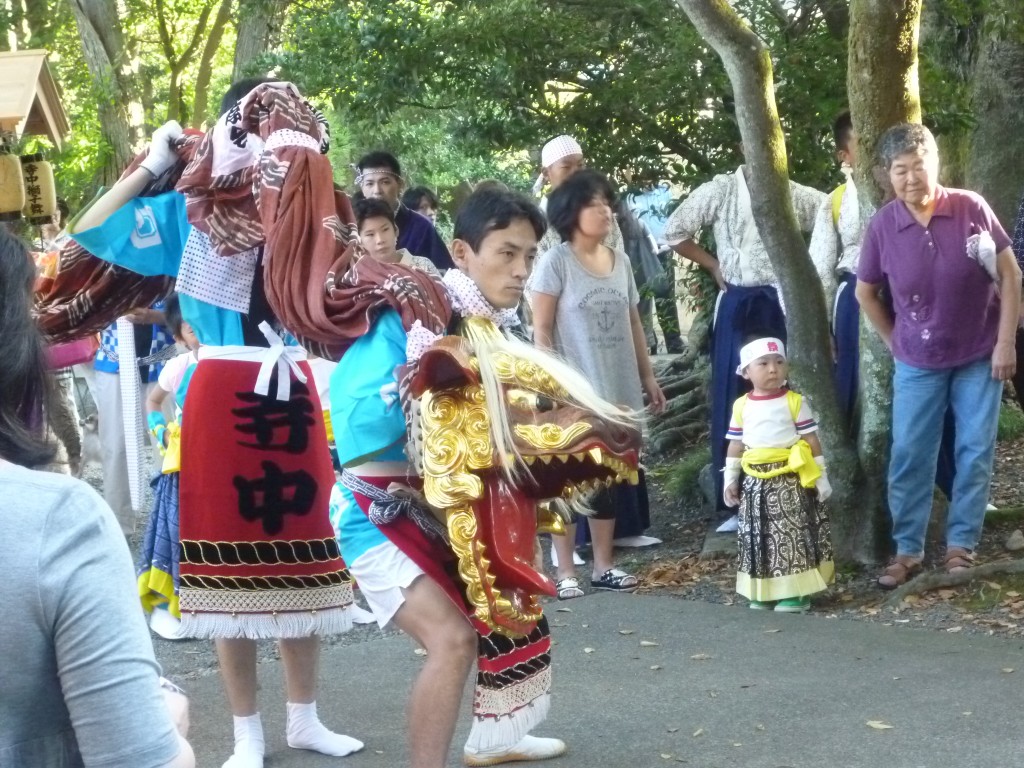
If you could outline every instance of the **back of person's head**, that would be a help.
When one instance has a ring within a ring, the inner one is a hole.
[[[361,173],[369,169],[388,169],[397,176],[401,177],[401,167],[396,157],[389,152],[382,150],[376,150],[365,154],[361,157],[357,163],[357,169]]]
[[[368,198],[362,197],[354,202],[353,207],[356,218],[357,225],[357,229],[362,229],[364,222],[373,218],[385,218],[394,226],[396,226],[394,209],[384,200],[377,198]]]
[[[473,188],[474,191],[494,190],[501,191],[508,191],[509,187],[503,182],[492,178],[479,181]]]
[[[833,140],[837,151],[843,151],[849,149],[849,143],[853,133],[853,125],[850,111],[844,111],[835,119],[832,129]]]
[[[580,213],[595,200],[602,199],[614,208],[616,201],[616,195],[607,177],[598,171],[591,169],[581,169],[568,178],[552,192],[547,205],[548,221],[564,241],[570,240],[579,220]]]
[[[261,85],[275,82],[279,82],[276,78],[260,77],[254,77],[252,78],[246,78],[236,81],[230,85],[228,89],[222,97],[220,108],[220,115],[224,114],[233,108],[238,101],[255,88]]]
[[[178,293],[173,293],[165,299],[164,304],[165,325],[171,332],[172,336],[176,339],[182,338],[182,330],[183,318],[180,303],[180,299]]]
[[[426,201],[427,206],[435,210],[439,208],[440,202],[436,194],[429,188],[425,186],[419,186],[408,189],[402,196],[402,203],[408,208],[412,210],[419,210]]]
[[[42,337],[31,315],[31,294],[35,276],[35,267],[22,243],[0,229],[0,361],[0,444],[0,457],[15,464],[31,467],[53,460],[54,448],[46,443],[43,416],[50,403],[50,387],[47,371],[45,350]]]
[[[492,232],[508,228],[514,221],[525,220],[531,225],[538,240],[542,237],[546,229],[544,216],[536,205],[523,195],[507,190],[486,189],[473,192],[466,200],[456,216],[454,227],[454,238],[468,244],[473,251],[478,251],[483,240]]]

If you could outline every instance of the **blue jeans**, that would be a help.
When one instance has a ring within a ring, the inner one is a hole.
[[[893,440],[888,479],[888,494],[897,554],[919,558],[923,556],[926,531],[931,513],[937,461],[947,408],[952,411],[955,427],[955,473],[947,523],[946,546],[973,550],[979,540],[989,493],[1003,384],[991,377],[991,362],[988,358],[956,368],[941,370],[921,369],[896,361],[894,379],[893,422]]]

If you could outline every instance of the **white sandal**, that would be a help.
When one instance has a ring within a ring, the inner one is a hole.
[[[567,600],[582,597],[584,593],[580,586],[577,577],[567,577],[557,581],[556,586],[557,596],[559,600]]]

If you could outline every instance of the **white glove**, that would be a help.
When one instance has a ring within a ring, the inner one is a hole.
[[[815,482],[815,487],[817,491],[819,501],[824,502],[828,500],[832,494],[832,488],[826,473],[826,468],[824,456],[815,456],[815,461],[821,470],[821,476]]]
[[[741,473],[741,459],[734,457],[727,457],[725,465],[723,469],[723,489],[727,489],[734,484],[738,484]],[[729,504],[727,500],[727,506],[737,506],[734,504]]]
[[[148,156],[139,164],[156,178],[162,175],[177,162],[178,158],[173,148],[173,143],[183,135],[183,130],[178,122],[173,120],[167,122],[155,131],[152,136]]]

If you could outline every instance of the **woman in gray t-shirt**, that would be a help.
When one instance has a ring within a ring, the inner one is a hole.
[[[556,189],[547,203],[549,222],[564,241],[541,256],[530,282],[536,345],[557,351],[586,375],[602,398],[639,412],[643,409],[645,393],[653,412],[662,411],[666,400],[653,374],[638,311],[638,294],[627,255],[602,244],[614,219],[612,207],[615,195],[607,179],[597,171],[580,170]],[[617,486],[601,493],[591,502],[596,514],[589,521],[594,557],[592,588],[613,591],[633,591],[638,580],[613,566],[613,544],[617,520],[628,529],[617,531],[622,536],[639,534],[647,525],[646,490],[642,480],[640,486]],[[558,557],[558,593],[560,600],[582,596],[573,563],[575,525],[570,525],[565,536],[552,537]]]

